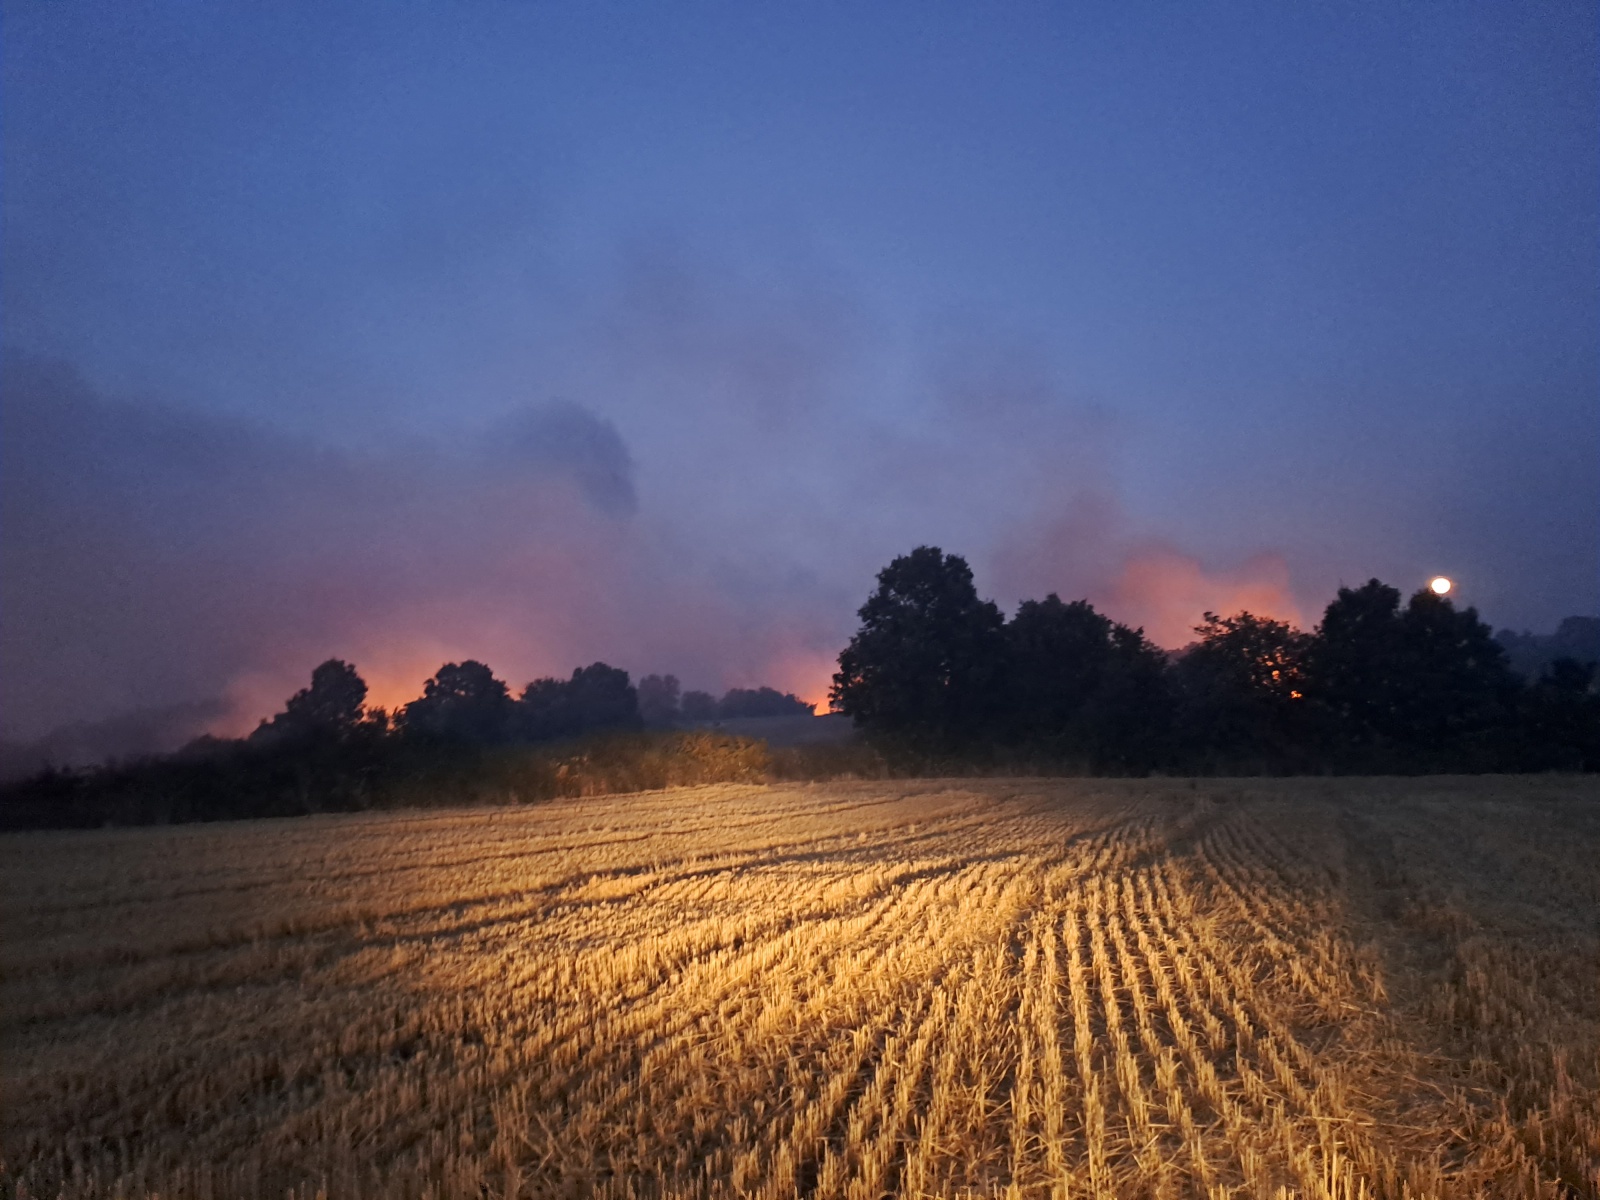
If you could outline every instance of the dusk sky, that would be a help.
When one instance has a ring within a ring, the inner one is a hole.
[[[1564,615],[1600,613],[1600,45],[1593,3],[754,5],[119,3],[4,4],[2,733],[11,739],[155,708],[190,731],[247,731],[332,655],[354,661],[385,705],[405,701],[443,661],[482,658],[514,686],[596,660],[711,690],[767,683],[818,701],[880,567],[921,543],[966,555],[986,598],[1083,597],[1175,648],[1205,610],[1249,609],[1312,626],[1337,587],[1377,576],[1409,592],[1442,571],[1493,626],[1549,632]]]

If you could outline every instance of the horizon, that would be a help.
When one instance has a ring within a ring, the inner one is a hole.
[[[0,773],[25,769],[39,754],[59,765],[89,765],[172,751],[195,736],[242,738],[282,710],[286,696],[253,715],[221,701],[122,713],[100,722],[77,722],[55,728],[28,742],[0,736],[6,757],[0,764]],[[407,704],[424,696],[425,684],[441,668],[452,664],[443,663],[415,685],[399,694],[378,695],[369,685],[366,708],[396,716]],[[1506,639],[1553,640],[1580,621],[1600,625],[1600,618],[1575,614],[1562,619],[1553,633],[1543,635],[1503,628],[1492,631],[1509,655],[1512,648]],[[813,717],[843,716],[833,707],[826,687],[815,701],[803,695],[794,697],[811,706]],[[1454,582],[1442,593],[1435,586],[1437,578],[1412,593],[1433,592],[1454,608]],[[1192,639],[1182,646],[1156,647],[1171,660],[1199,644]],[[635,686],[645,677],[623,669]],[[505,680],[513,697],[523,688]],[[1510,655],[1514,669],[1526,673],[1528,666],[1517,667],[1514,655]],[[347,664],[361,674],[360,663]],[[742,722],[761,718],[727,718]],[[559,671],[554,677],[559,681],[567,676]],[[685,695],[700,688],[683,688]],[[1305,631],[1321,628],[1319,622]],[[790,715],[775,720],[793,720]]]
[[[1298,12],[1248,5],[1202,15],[1105,5],[1067,12],[890,6],[795,15],[714,8],[426,11],[288,4],[250,13],[22,2],[6,8],[1,407],[7,468],[0,476],[0,712],[8,741],[167,710],[200,729],[249,731],[329,656],[354,662],[386,708],[447,662],[476,659],[517,683],[599,660],[710,692],[764,685],[820,700],[878,569],[918,543],[961,553],[1001,609],[1056,591],[1178,648],[1202,612],[1248,610],[1310,628],[1337,587],[1380,577],[1408,594],[1442,574],[1494,629],[1552,631],[1565,616],[1600,614],[1600,87],[1593,70],[1600,32],[1588,6]]]

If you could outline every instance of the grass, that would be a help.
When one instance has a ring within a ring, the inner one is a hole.
[[[1600,781],[1560,777],[1416,779],[1102,780],[985,779],[724,785],[482,808],[0,837],[5,918],[0,1193],[17,1196],[954,1196],[1565,1197],[1600,1193]]]

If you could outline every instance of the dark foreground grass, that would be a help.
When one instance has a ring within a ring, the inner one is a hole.
[[[99,828],[390,809],[514,804],[706,784],[886,777],[891,771],[881,754],[859,742],[769,748],[765,741],[705,731],[609,733],[564,743],[482,747],[404,741],[397,739],[260,747],[246,742],[217,744],[176,755],[87,769],[50,771],[0,788],[0,829]]]

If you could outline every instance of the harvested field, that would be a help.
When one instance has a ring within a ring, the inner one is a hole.
[[[1541,777],[1207,781],[1005,780],[717,787],[501,808],[0,838],[4,895],[3,1194],[54,1196],[747,1196],[1600,1196],[1600,780]]]

